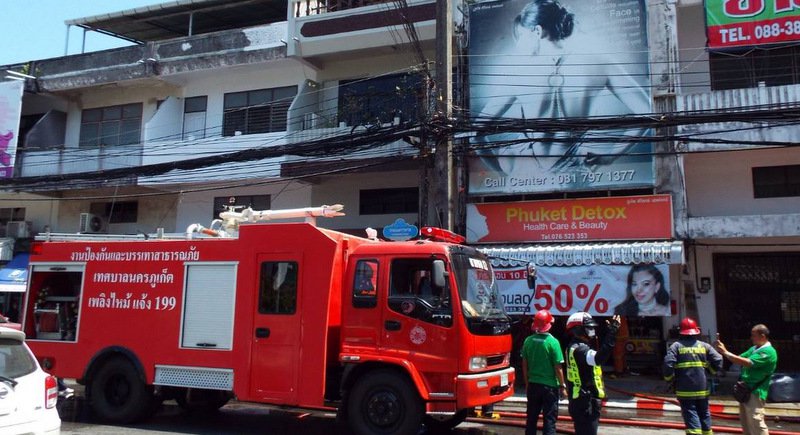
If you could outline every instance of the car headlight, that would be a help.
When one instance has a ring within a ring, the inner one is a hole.
[[[484,356],[475,356],[470,359],[469,370],[472,371],[480,371],[486,369],[487,365],[487,358]]]

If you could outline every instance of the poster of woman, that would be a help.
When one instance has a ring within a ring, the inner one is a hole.
[[[593,117],[652,113],[651,105],[645,6],[642,0],[501,0],[477,3],[471,6],[469,19],[470,91],[470,112],[473,119],[510,120],[579,120]],[[501,133],[479,136],[472,141],[477,154],[470,162],[470,194],[499,194],[537,192],[619,186],[647,186],[653,184],[652,143],[629,140],[650,135],[646,129],[606,130],[573,128],[566,132],[550,127],[522,133]]]

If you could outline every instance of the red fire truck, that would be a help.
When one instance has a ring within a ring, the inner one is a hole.
[[[161,399],[176,399],[180,405],[217,409],[234,396],[237,400],[306,408],[335,406],[353,432],[361,434],[413,434],[423,424],[451,428],[465,419],[468,409],[502,400],[512,394],[515,373],[510,364],[510,320],[503,311],[489,260],[475,249],[462,245],[460,236],[435,228],[423,228],[429,239],[395,242],[359,237],[317,227],[313,217],[341,215],[337,206],[290,210],[225,212],[209,229],[195,223],[185,233],[144,235],[44,234],[33,244],[23,326],[34,352],[51,374],[85,383],[88,403],[96,416],[110,422],[132,422],[147,416]],[[264,219],[309,216],[305,223],[255,223]]]

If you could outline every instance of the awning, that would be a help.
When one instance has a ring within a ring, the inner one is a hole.
[[[663,264],[684,264],[683,245],[681,241],[664,241],[662,242],[602,243],[592,244],[540,244],[476,246],[476,248],[488,256],[493,257],[492,261],[495,266],[501,265],[505,266],[514,265],[516,259],[534,263],[539,266],[562,266],[604,264],[636,264],[640,263]]]
[[[273,0],[176,0],[168,2],[116,12],[69,20],[64,24],[77,26],[137,43],[170,39],[191,35],[196,35],[226,30],[237,29],[282,21],[286,21],[288,2]]]
[[[18,254],[0,270],[0,292],[25,292],[27,283],[29,256],[27,252]]]

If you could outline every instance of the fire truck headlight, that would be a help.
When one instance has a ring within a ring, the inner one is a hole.
[[[485,356],[475,356],[470,359],[469,367],[470,371],[480,371],[486,369],[487,365],[487,360]]]
[[[511,354],[510,353],[506,353],[503,360],[503,366],[507,366],[510,365],[510,358]]]

